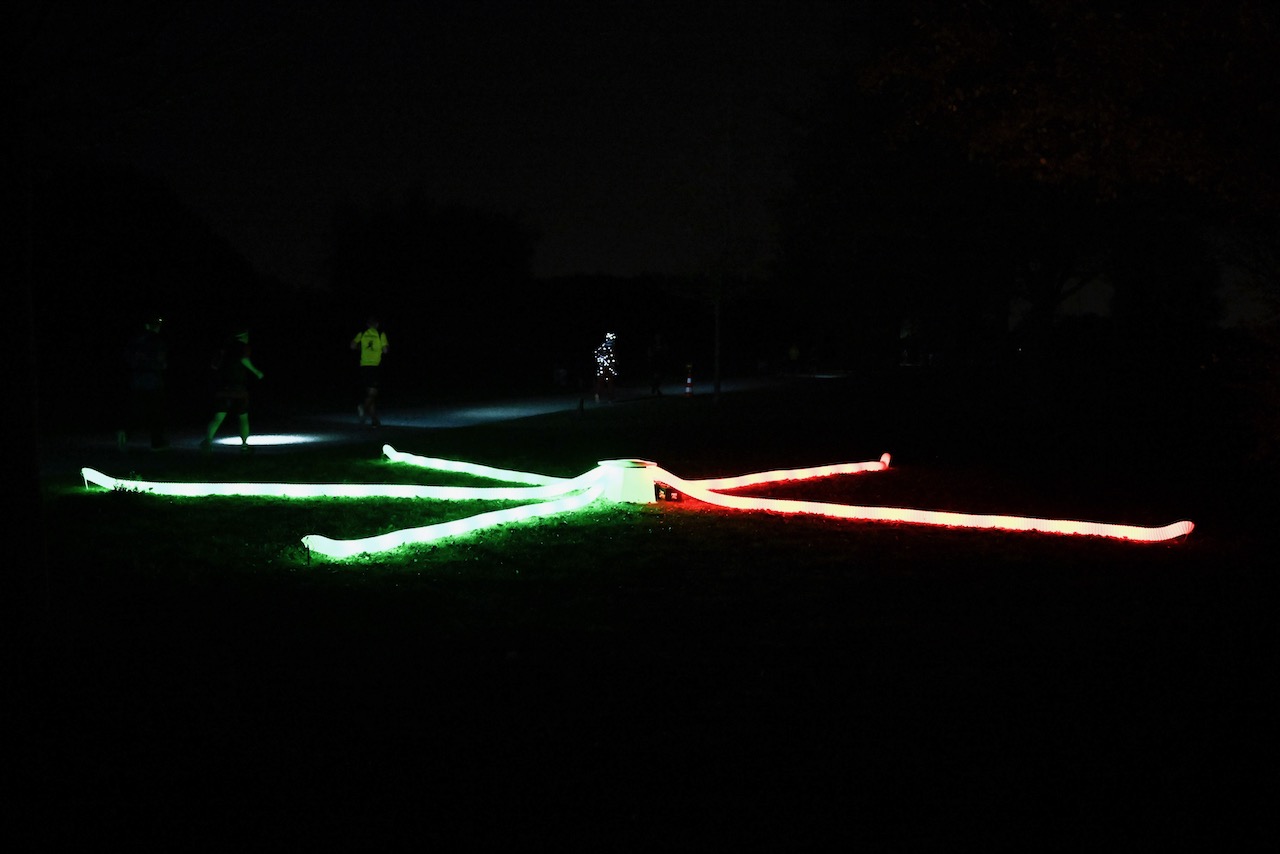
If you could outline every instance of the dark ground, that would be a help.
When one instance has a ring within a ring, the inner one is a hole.
[[[1238,848],[1274,837],[1270,617],[1260,553],[1269,525],[1251,502],[1267,487],[1221,455],[1234,427],[1218,423],[1200,395],[1153,408],[1117,395],[1108,414],[1074,405],[1071,389],[994,384],[911,373],[875,389],[851,379],[809,388],[793,435],[774,424],[773,443],[809,441],[818,457],[852,433],[903,460],[964,470],[979,462],[1011,472],[1034,464],[1067,485],[1102,467],[1124,483],[1142,482],[1198,527],[1187,542],[1062,550],[1029,565],[991,550],[957,549],[954,559],[911,559],[912,535],[846,562],[760,549],[757,563],[717,566],[712,557],[610,568],[570,591],[552,582],[389,581],[320,587],[280,578],[223,584],[141,581],[118,555],[94,567],[53,567],[37,594],[34,626],[14,643],[20,662],[17,774],[24,796],[9,806],[23,847],[109,840],[132,847],[433,843],[462,847],[637,849],[829,848],[864,842],[880,848],[951,848],[961,843],[1038,850]]]

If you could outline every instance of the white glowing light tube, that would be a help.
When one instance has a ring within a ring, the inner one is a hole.
[[[315,553],[337,559],[389,550],[413,543],[423,543],[468,533],[490,526],[571,511],[586,506],[603,494],[602,479],[606,471],[601,466],[572,479],[501,470],[467,463],[404,455],[385,445],[387,457],[434,469],[460,472],[507,481],[544,484],[524,487],[438,487],[400,484],[280,483],[183,483],[125,480],[111,477],[89,467],[80,471],[87,487],[90,483],[108,490],[118,489],[150,494],[188,497],[211,496],[247,496],[301,498],[350,498],[391,497],[395,498],[533,500],[537,503],[478,514],[471,517],[354,540],[338,540],[315,534],[304,536],[302,542]]]
[[[555,500],[484,513],[462,519],[415,528],[405,529],[367,538],[350,540],[336,540],[319,535],[305,535],[301,541],[312,551],[333,559],[344,559],[367,553],[383,552],[410,544],[420,544],[464,534],[495,525],[562,513],[582,508],[594,501],[603,493],[601,487],[591,487],[580,492]]]
[[[555,479],[555,483],[546,486],[496,487],[431,486],[410,484],[286,483],[230,482],[166,482],[117,479],[90,468],[82,468],[81,473],[86,485],[91,484],[110,490],[120,490],[181,497],[240,496],[303,498],[400,498],[454,500],[531,500],[555,497],[582,488],[584,475],[574,479]]]
[[[477,464],[438,458],[423,457],[399,451],[388,444],[383,446],[383,453],[390,461],[399,462],[430,469],[468,474],[506,482],[545,485],[563,484],[571,479],[531,473],[494,468]]]

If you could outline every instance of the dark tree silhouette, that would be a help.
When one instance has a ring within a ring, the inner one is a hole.
[[[888,29],[889,47],[856,71],[858,85],[901,106],[889,134],[900,141],[923,133],[947,140],[970,157],[1049,184],[1083,184],[1101,199],[1127,194],[1134,187],[1182,181],[1236,207],[1273,210],[1280,201],[1280,175],[1272,149],[1280,128],[1280,107],[1275,96],[1279,79],[1280,18],[1272,6],[1253,0],[1208,4],[1185,0],[1151,4],[1106,0],[1066,3],[1054,0],[1020,2],[907,3]]]
[[[1117,287],[1137,287],[1135,251],[1158,251],[1206,223],[1237,224],[1276,216],[1279,183],[1272,149],[1278,134],[1275,13],[1249,0],[1211,6],[1186,2],[1152,5],[1098,2],[1077,4],[1032,0],[1026,3],[907,3],[863,40],[873,45],[836,76],[802,126],[794,194],[785,208],[783,270],[799,291],[808,285],[812,302],[848,316],[881,314],[881,330],[900,316],[929,314],[969,326],[1013,296],[1025,297],[1042,323],[1073,287],[1105,273]],[[1201,241],[1180,242],[1178,255],[1199,273],[1197,300],[1119,300],[1123,311],[1201,304],[1215,281],[1203,259],[1185,257]],[[1166,239],[1152,240],[1150,230],[1168,226]],[[1203,325],[1214,318],[1209,310],[1197,314]],[[1184,275],[1169,287],[1186,289]]]
[[[39,348],[39,374],[43,387],[42,402],[48,418],[63,428],[105,429],[113,416],[111,398],[119,386],[116,359],[120,346],[149,313],[166,317],[166,335],[172,340],[171,363],[176,407],[191,418],[204,401],[186,397],[204,392],[201,383],[189,381],[207,355],[204,350],[233,319],[253,321],[263,300],[263,285],[243,257],[178,200],[166,186],[132,170],[106,165],[41,159],[35,162],[31,218],[33,307],[37,328],[57,336],[63,345]]]

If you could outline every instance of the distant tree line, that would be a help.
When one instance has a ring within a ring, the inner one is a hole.
[[[828,79],[820,97],[799,115],[794,156],[795,190],[780,203],[781,245],[778,277],[809,306],[794,310],[803,335],[845,361],[892,352],[905,320],[928,332],[935,346],[961,362],[984,361],[1019,348],[1040,358],[1141,360],[1185,372],[1205,363],[1215,346],[1215,290],[1224,263],[1257,267],[1269,254],[1250,238],[1234,242],[1246,251],[1229,258],[1209,235],[1224,231],[1273,241],[1280,190],[1274,147],[1280,136],[1277,15],[1269,6],[1247,0],[1211,5],[1182,1],[1157,4],[1032,0],[1022,3],[902,3],[851,35],[851,61]],[[1101,276],[1116,290],[1105,334],[1064,335],[1052,325],[1055,308],[1079,287]],[[1033,306],[1016,339],[1008,334],[1008,305],[1017,298]]]

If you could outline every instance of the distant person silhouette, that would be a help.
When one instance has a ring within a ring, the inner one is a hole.
[[[214,356],[211,366],[215,371],[214,414],[206,429],[206,435],[201,444],[202,451],[211,452],[214,437],[227,414],[234,414],[238,418],[242,453],[251,453],[252,449],[248,441],[250,436],[248,379],[250,375],[261,381],[265,375],[252,363],[248,329],[243,328],[229,336]]]
[[[127,449],[129,431],[140,426],[148,430],[151,450],[167,450],[165,399],[166,392],[167,348],[161,333],[163,318],[151,317],[144,324],[144,329],[130,339],[126,355],[128,374],[128,386],[117,436],[118,447],[123,451]]]
[[[594,353],[596,368],[595,402],[599,403],[603,394],[608,401],[612,402],[614,398],[614,389],[615,381],[618,375],[616,355],[614,348],[616,337],[615,332],[607,332],[602,343],[597,347]]]
[[[367,328],[356,335],[350,343],[350,349],[359,352],[358,368],[360,377],[360,385],[364,392],[363,402],[357,406],[358,417],[362,425],[367,419],[374,428],[382,426],[376,409],[380,383],[382,358],[389,351],[389,342],[386,334],[380,331],[380,319],[372,314],[367,320]]]

